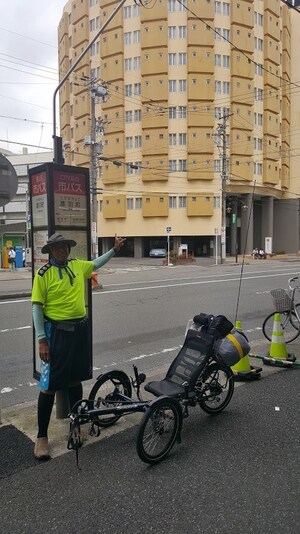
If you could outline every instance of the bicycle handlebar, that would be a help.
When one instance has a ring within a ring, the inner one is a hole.
[[[288,283],[290,290],[300,289],[300,284],[299,275],[297,275],[293,277],[288,280]],[[292,285],[293,281],[294,282],[298,280],[299,281],[298,285]]]

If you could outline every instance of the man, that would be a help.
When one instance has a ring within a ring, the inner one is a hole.
[[[85,280],[91,277],[93,271],[98,269],[108,262],[124,244],[126,239],[116,236],[114,247],[106,253],[92,261],[68,259],[72,247],[76,246],[76,241],[65,237],[61,234],[55,233],[48,240],[41,250],[43,254],[49,253],[49,262],[39,269],[34,279],[32,294],[32,309],[34,326],[39,348],[39,355],[41,360],[41,369],[40,392],[38,400],[38,433],[34,451],[35,457],[39,460],[45,460],[49,459],[48,429],[56,391],[68,387],[70,409],[82,398],[82,381],[92,378],[92,368],[90,343],[85,305]]]
[[[9,247],[8,250],[8,263],[10,264],[11,270],[14,270],[15,266],[15,262],[16,254],[14,249],[12,248],[14,247]]]

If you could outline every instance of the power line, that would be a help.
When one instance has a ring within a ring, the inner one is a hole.
[[[48,46],[52,48],[57,49],[57,46],[51,45],[50,43],[46,43],[44,42],[33,38],[17,32],[3,28],[0,27],[0,30],[9,33],[13,34],[38,43]]]
[[[12,141],[5,139],[0,139],[0,142],[2,142],[10,144],[14,144],[31,147],[37,148],[41,148],[47,150],[52,151],[52,148],[35,145],[21,142]]]

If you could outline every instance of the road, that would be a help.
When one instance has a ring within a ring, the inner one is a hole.
[[[104,288],[101,292],[93,293],[94,371],[94,376],[108,368],[119,367],[130,373],[132,368],[132,362],[138,364],[140,369],[148,373],[169,363],[177,353],[184,336],[185,328],[188,319],[201,312],[225,315],[234,322],[238,305],[237,317],[252,343],[256,344],[263,338],[261,330],[263,318],[273,310],[269,290],[276,287],[287,287],[287,278],[299,272],[300,262],[291,263],[259,262],[257,264],[245,266],[240,286],[241,266],[212,266],[208,267],[190,266],[172,268],[158,267],[123,268],[103,271],[101,278]],[[29,298],[8,301],[0,301],[0,341],[1,347],[0,376],[1,403],[3,408],[27,401],[37,399],[37,386],[32,377],[32,341],[31,308]]]

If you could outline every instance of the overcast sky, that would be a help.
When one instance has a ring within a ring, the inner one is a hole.
[[[53,94],[58,84],[57,28],[65,5],[67,0],[1,0],[0,32],[0,147],[16,153],[22,153],[22,147],[25,143],[52,149],[52,122]],[[38,152],[38,148],[28,147],[29,152]],[[18,142],[22,144],[7,143],[8,141]],[[57,95],[56,104],[57,109],[59,104]]]

